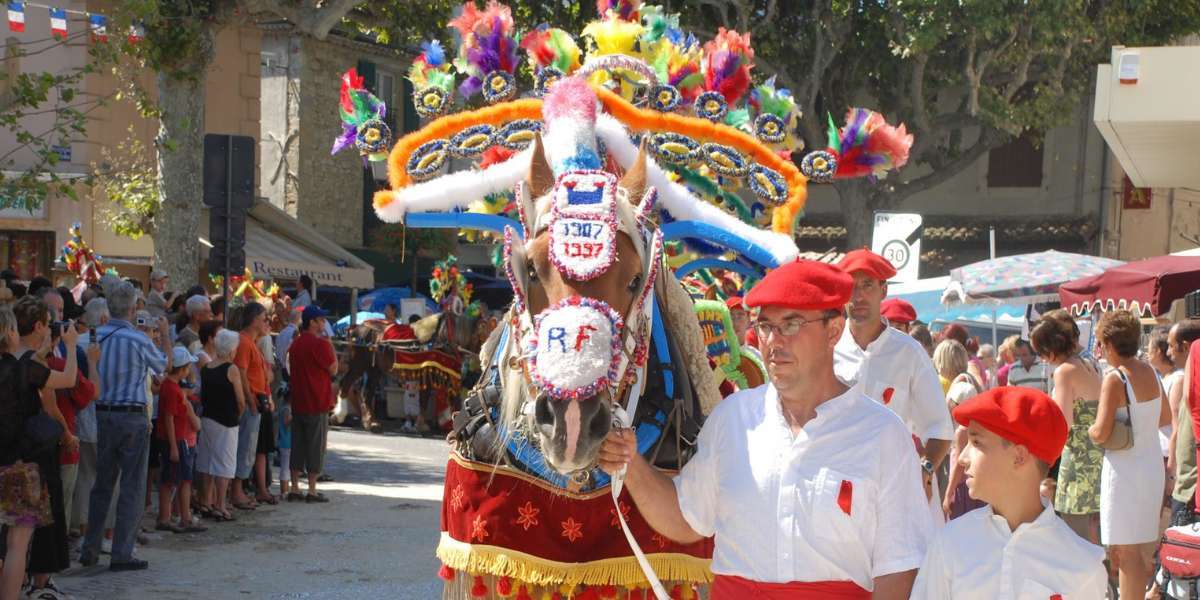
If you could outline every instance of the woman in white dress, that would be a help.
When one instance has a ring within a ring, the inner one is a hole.
[[[1128,420],[1132,425],[1133,446],[1123,450],[1106,450],[1103,459],[1101,493],[1101,542],[1110,547],[1118,564],[1120,598],[1143,598],[1151,573],[1151,565],[1144,556],[1142,546],[1157,541],[1165,475],[1158,439],[1158,427],[1170,423],[1169,404],[1162,399],[1163,393],[1157,374],[1149,364],[1137,358],[1141,336],[1141,322],[1129,311],[1114,311],[1103,314],[1096,326],[1096,337],[1104,357],[1113,370],[1106,374],[1101,388],[1097,420],[1088,431],[1090,436],[1099,446],[1110,439],[1116,420]]]

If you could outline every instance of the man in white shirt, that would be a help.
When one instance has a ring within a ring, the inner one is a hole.
[[[887,280],[897,272],[885,258],[866,249],[849,252],[838,265],[854,278],[854,290],[849,305],[849,318],[835,349],[835,371],[838,377],[871,398],[884,404],[904,421],[913,437],[920,441],[922,475],[929,501],[929,511],[936,521],[942,521],[941,501],[938,495],[934,473],[948,453],[954,431],[939,378],[922,346],[913,338],[891,327],[881,315],[881,305],[888,292]]]
[[[645,520],[662,535],[686,543],[714,535],[712,600],[785,597],[799,599],[907,599],[933,527],[920,484],[918,460],[907,427],[888,410],[840,381],[833,372],[833,348],[841,332],[845,306],[853,286],[852,278],[830,264],[800,260],[772,270],[745,298],[746,306],[762,308],[754,323],[767,366],[770,383],[729,396],[711,412],[698,437],[696,453],[674,480],[653,468],[636,450],[636,437],[628,430],[613,431],[601,447],[600,466],[612,474],[626,468],[625,483]]]
[[[966,470],[970,497],[989,503],[950,522],[931,544],[912,591],[913,600],[1018,600],[1025,599],[1098,600],[1106,597],[1108,576],[1103,564],[1105,552],[1076,535],[1040,497],[1039,486],[1052,464],[1058,459],[1068,436],[1067,422],[1055,403],[1043,393],[1028,388],[1000,387],[980,394],[958,406],[953,413],[956,421],[968,428],[968,445],[959,455],[959,462]]]
[[[289,373],[289,366],[287,354],[290,346],[295,337],[299,331],[299,326],[301,322],[302,309],[292,309],[287,316],[287,326],[276,336],[274,356],[280,370],[285,375]]]
[[[1049,395],[1053,393],[1053,367],[1045,363],[1039,361],[1029,341],[1024,339],[1019,339],[1015,344],[1014,353],[1017,361],[1010,367],[1007,378],[1007,385],[1033,388]]]

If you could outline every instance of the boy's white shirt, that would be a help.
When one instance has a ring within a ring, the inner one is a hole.
[[[989,506],[974,510],[948,523],[930,545],[910,596],[912,600],[1044,600],[1055,598],[1063,600],[1095,600],[1104,598],[1108,590],[1103,549],[1080,538],[1047,506],[1034,522],[1022,524],[1013,532],[1004,518],[996,515]]]

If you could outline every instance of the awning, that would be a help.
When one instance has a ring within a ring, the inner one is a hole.
[[[245,236],[246,265],[255,277],[279,280],[296,280],[306,273],[319,287],[374,288],[374,270],[369,264],[325,237],[314,229],[267,202],[258,201],[248,213]],[[200,238],[203,257],[207,261],[208,251],[212,246],[207,233],[207,209],[205,209]]]
[[[1128,263],[1108,270],[1100,274],[1071,281],[1061,286],[1059,292],[1063,307],[1069,306],[1072,312],[1078,315],[1094,312],[1127,309],[1144,317],[1151,317],[1167,313],[1172,303],[1200,287],[1200,257],[1182,256],[1162,256]]]

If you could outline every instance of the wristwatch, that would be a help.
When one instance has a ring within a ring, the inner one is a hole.
[[[928,474],[932,474],[934,470],[934,466],[933,462],[928,459],[922,459],[921,464],[922,469]]]

